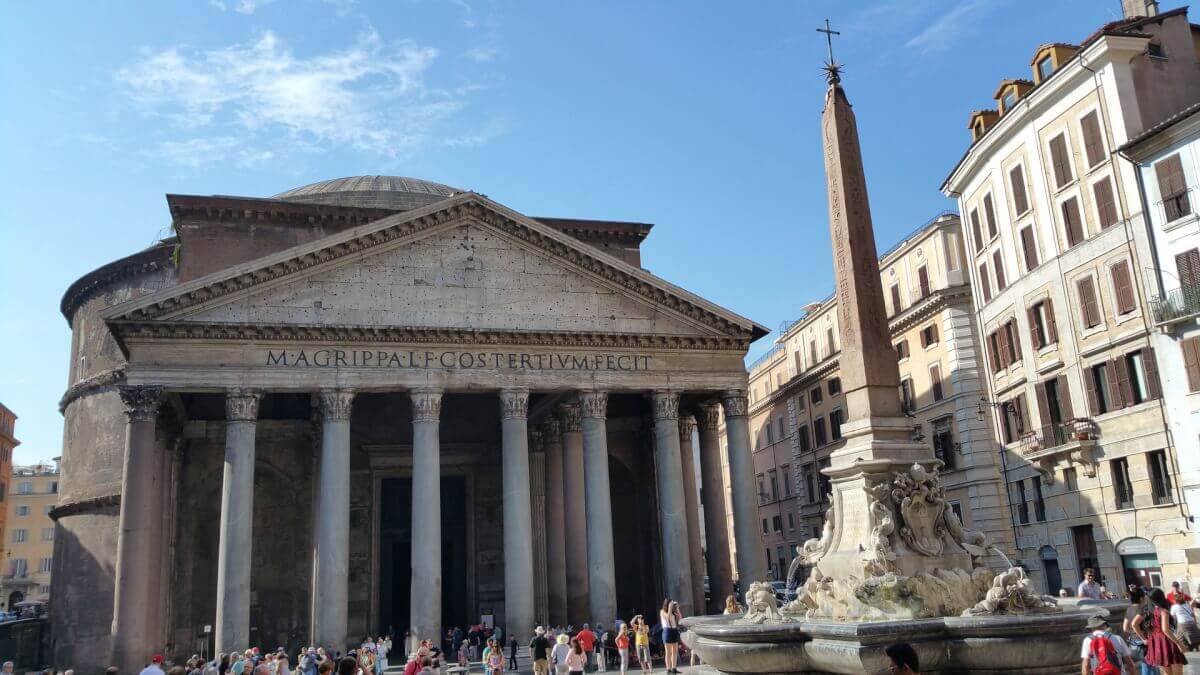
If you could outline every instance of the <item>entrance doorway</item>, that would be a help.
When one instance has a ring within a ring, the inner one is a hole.
[[[395,636],[402,636],[409,627],[411,591],[412,499],[412,481],[410,477],[383,478],[380,489],[379,594],[379,623],[375,632],[391,631]],[[467,510],[471,505],[467,498],[466,479],[462,476],[442,476],[441,481],[442,621],[444,627],[468,625],[473,613],[468,605],[468,553]]]
[[[1133,537],[1121,541],[1117,546],[1117,551],[1121,558],[1123,571],[1123,575],[1126,588],[1130,585],[1134,585],[1144,588],[1162,587],[1162,572],[1155,548],[1152,542],[1142,538]]]
[[[1059,567],[1057,550],[1053,547],[1049,546],[1043,546],[1039,552],[1044,572],[1046,584],[1046,594],[1057,597],[1062,586],[1061,572]]]

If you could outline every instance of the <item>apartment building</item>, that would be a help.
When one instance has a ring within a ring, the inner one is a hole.
[[[12,469],[10,483],[12,489],[6,501],[6,516],[8,527],[5,536],[5,552],[4,565],[0,574],[0,608],[11,610],[16,603],[23,601],[48,601],[50,593],[51,569],[55,532],[55,525],[49,514],[57,503],[60,471],[56,460],[55,464],[41,464],[29,466],[17,466]]]
[[[4,534],[6,530],[6,519],[9,488],[9,481],[12,471],[12,459],[14,450],[21,442],[15,438],[15,424],[17,417],[12,411],[0,403],[0,557],[5,552],[5,543]]]
[[[1030,63],[1032,79],[1004,79],[993,94],[996,108],[970,114],[971,146],[944,183],[942,192],[958,200],[968,254],[975,322],[986,343],[986,403],[1003,447],[1002,470],[1007,485],[1020,561],[1045,593],[1075,588],[1085,567],[1096,568],[1105,583],[1116,591],[1128,583],[1160,584],[1164,578],[1188,577],[1197,554],[1188,509],[1180,493],[1177,446],[1168,430],[1149,299],[1155,290],[1154,265],[1134,167],[1115,152],[1122,144],[1200,98],[1200,31],[1189,23],[1185,8],[1160,13],[1155,3],[1125,0],[1126,18],[1105,25],[1078,44],[1056,43],[1037,48]]]
[[[971,293],[959,220],[955,214],[941,214],[894,246],[880,257],[880,269],[901,379],[900,397],[912,422],[912,439],[929,444],[943,464],[942,477],[948,500],[966,527],[984,532],[1002,551],[1012,551],[1013,541],[990,415],[981,404],[985,391],[981,374],[982,352],[972,316]],[[795,554],[794,544],[820,535],[828,505],[829,481],[821,472],[842,442],[841,425],[848,415],[839,377],[839,331],[834,298],[806,307],[804,316],[782,329],[775,348],[752,365],[750,377],[751,418],[765,551],[773,569],[786,570]]]

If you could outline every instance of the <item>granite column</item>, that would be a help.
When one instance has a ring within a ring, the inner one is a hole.
[[[437,643],[441,638],[442,595],[440,456],[440,439],[439,432],[442,391],[434,389],[422,389],[411,392],[413,423],[411,583],[410,626],[414,643],[421,639],[430,639]]]
[[[697,424],[693,416],[680,416],[679,421],[679,432],[685,509],[688,534],[689,554],[693,600],[693,611],[698,614],[705,611],[705,599],[703,583],[704,567],[701,539],[698,490],[696,478],[696,466],[692,436]]]
[[[312,635],[318,644],[343,648],[346,643],[348,628],[348,585],[350,506],[350,419],[354,392],[343,389],[321,391],[318,395],[318,411],[321,421],[321,445],[318,465],[316,489],[321,493],[314,516],[314,558],[312,624]]]
[[[500,392],[502,415],[502,457],[505,632],[522,640],[531,635],[534,623],[533,549],[527,418],[529,391],[522,389],[510,389]]]
[[[585,490],[587,521],[586,527],[590,617],[597,625],[609,626],[616,618],[616,596],[613,530],[606,420],[608,393],[603,391],[581,393],[581,401]]]
[[[158,552],[162,544],[155,519],[160,518],[165,506],[162,499],[164,478],[156,435],[156,421],[162,394],[161,387],[123,386],[118,389],[127,417],[116,568],[114,577],[113,616],[109,662],[125,669],[140,669],[146,654],[162,648],[152,638],[160,631],[153,624],[156,587],[145,582],[156,572]]]
[[[748,401],[744,391],[729,391],[723,395],[731,487],[733,506],[734,536],[736,544],[737,574],[742,591],[747,590],[751,582],[766,580],[765,562],[761,553],[761,538],[758,528],[758,503],[748,417]]]
[[[251,589],[256,421],[261,393],[252,390],[232,389],[226,394],[226,435],[218,550],[215,652],[226,652],[246,648],[249,641],[250,597]]]
[[[686,617],[694,612],[691,567],[688,537],[678,419],[679,393],[670,391],[655,391],[652,396],[654,415],[655,456],[663,559],[662,563],[664,586],[668,597],[678,602],[681,610]]]
[[[563,457],[563,447],[559,420],[551,416],[543,424],[543,438],[546,460],[546,499],[548,619],[552,625],[564,626],[568,623],[567,608],[567,586],[566,569]]]
[[[722,613],[726,596],[734,593],[733,578],[726,516],[727,512],[724,481],[721,460],[720,441],[718,432],[720,423],[720,404],[711,400],[699,408],[698,429],[700,447],[701,483],[701,498],[703,506],[707,572],[710,586],[710,595],[706,609],[709,614]]]
[[[580,405],[577,401],[560,406],[562,426],[564,492],[564,528],[568,622],[578,627],[589,620],[589,591],[587,533],[587,516],[585,508],[585,496],[583,442]]]

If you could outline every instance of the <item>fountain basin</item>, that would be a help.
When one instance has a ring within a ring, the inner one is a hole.
[[[738,624],[735,616],[704,616],[685,619],[683,641],[698,653],[705,663],[724,673],[886,673],[889,663],[883,649],[895,642],[908,642],[918,652],[922,673],[1078,673],[1080,665],[1079,655],[1087,619],[1100,611],[1108,612],[1118,629],[1126,604],[1118,600],[1067,606],[1059,613],[1024,615],[949,617],[898,621],[851,622],[803,621],[757,624]]]

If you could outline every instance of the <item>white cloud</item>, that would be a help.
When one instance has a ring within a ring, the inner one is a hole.
[[[258,9],[267,5],[272,4],[276,0],[233,0],[232,9],[236,12],[249,15],[253,13]],[[224,0],[209,0],[209,4],[223,12],[230,10],[230,5]]]
[[[464,54],[472,60],[480,63],[493,61],[498,54],[498,48],[481,46],[469,50]]]
[[[904,46],[928,53],[944,51],[950,48],[957,42],[975,33],[980,26],[978,21],[985,12],[997,4],[994,0],[965,0],[929,24],[926,28],[906,42]]]
[[[443,132],[441,127],[463,108],[474,87],[436,88],[426,84],[429,69],[438,57],[438,50],[409,41],[386,42],[372,29],[347,48],[324,52],[306,58],[298,57],[271,31],[250,43],[206,51],[175,47],[146,54],[142,60],[115,73],[115,78],[143,114],[162,116],[189,132],[190,140],[170,140],[159,147],[165,158],[195,167],[207,162],[202,144],[208,142],[210,149],[261,148],[312,150],[347,147],[393,158],[410,155],[423,146],[434,144],[441,135],[461,137],[462,131]],[[262,161],[263,151],[254,150],[240,161]],[[199,137],[206,129],[220,129],[211,139]]]

